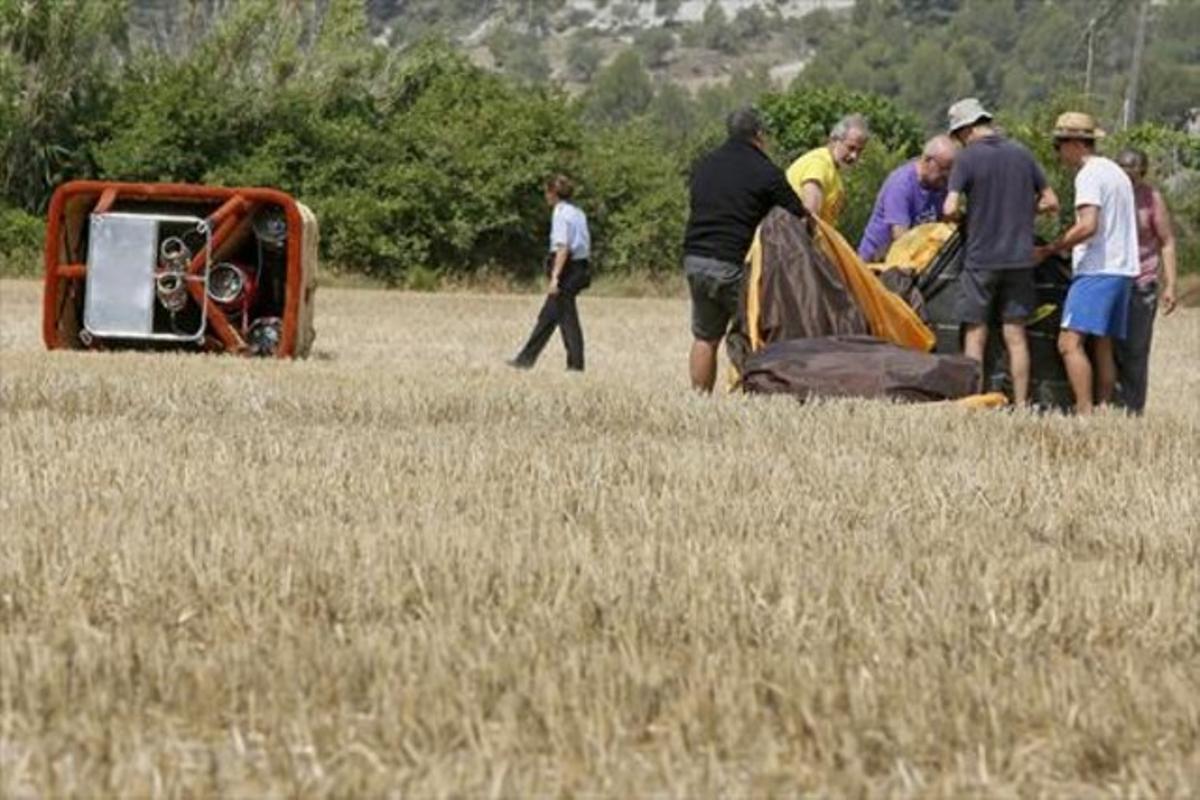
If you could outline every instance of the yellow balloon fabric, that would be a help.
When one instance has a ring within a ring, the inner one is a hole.
[[[932,260],[954,233],[956,226],[950,223],[932,222],[919,225],[909,230],[892,244],[883,263],[868,264],[871,269],[881,272],[894,267],[911,269],[919,273],[928,267]]]
[[[818,218],[815,220],[821,235],[816,238],[825,253],[837,266],[846,285],[854,295],[868,322],[873,336],[898,345],[926,352],[931,351],[936,343],[935,334],[902,298],[888,290],[862,262],[855,251],[833,226]]]

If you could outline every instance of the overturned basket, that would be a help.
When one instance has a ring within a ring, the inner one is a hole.
[[[313,307],[317,270],[318,225],[311,211],[288,195],[273,189],[79,181],[65,184],[56,191],[49,208],[46,232],[42,338],[49,349],[149,349],[178,348],[287,358],[307,356],[314,340]]]

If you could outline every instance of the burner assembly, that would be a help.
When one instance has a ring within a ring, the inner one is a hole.
[[[318,225],[311,211],[284,193],[268,189],[238,189],[166,184],[127,184],[84,181],[60,186],[51,203],[47,227],[43,338],[49,349],[188,349],[267,357],[305,357],[315,336],[312,321],[317,265]]]

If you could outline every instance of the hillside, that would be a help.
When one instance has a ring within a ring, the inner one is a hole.
[[[701,23],[712,5],[731,20],[744,13],[757,11],[787,19],[796,19],[818,10],[837,10],[852,7],[855,0],[654,0],[650,2],[610,2],[606,0],[452,0],[448,2],[433,0],[367,0],[368,11],[373,23],[384,29],[397,29],[411,24],[422,25],[434,19],[447,24],[460,34],[481,26],[498,22],[522,22],[539,28],[547,23],[558,34],[569,34],[580,29],[627,34],[651,28]]]
[[[852,8],[855,0],[654,0],[650,2],[611,2],[603,0],[365,0],[369,23],[377,40],[401,48],[430,35],[441,36],[462,47],[477,64],[531,80],[551,79],[576,89],[587,83],[594,73],[623,49],[635,46],[653,76],[691,87],[722,82],[734,73],[766,70],[779,83],[787,82],[801,70],[812,44],[800,20],[816,11],[822,17]],[[131,0],[131,16],[135,37],[162,45],[178,40],[189,30],[207,27],[235,4],[237,0]]]

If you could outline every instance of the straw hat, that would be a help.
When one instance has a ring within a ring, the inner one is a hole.
[[[985,121],[990,121],[994,116],[987,111],[978,99],[973,97],[960,100],[952,105],[948,112],[949,128],[948,132],[952,134],[961,129]]]
[[[1068,139],[1095,140],[1103,138],[1106,134],[1104,130],[1098,127],[1092,115],[1080,112],[1067,112],[1060,115],[1056,120],[1053,135],[1054,139]]]

